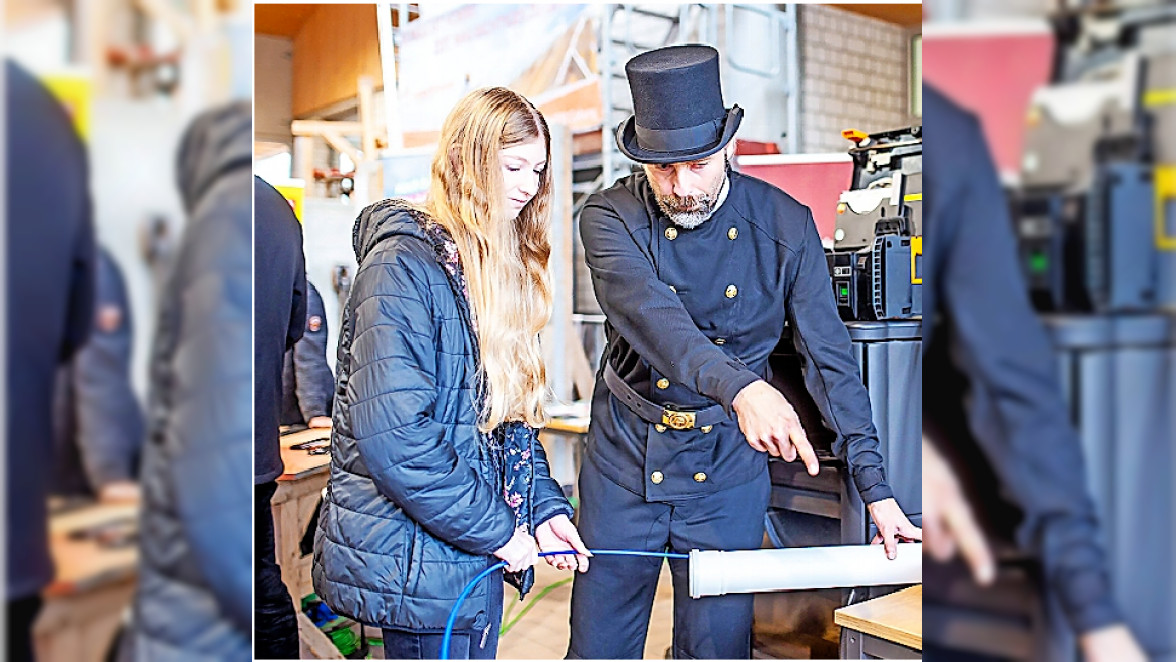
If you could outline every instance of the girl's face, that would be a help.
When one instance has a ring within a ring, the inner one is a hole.
[[[546,167],[546,145],[542,137],[537,137],[532,140],[502,149],[500,155],[505,199],[503,203],[507,218],[517,218],[522,209],[538,192],[541,174]]]

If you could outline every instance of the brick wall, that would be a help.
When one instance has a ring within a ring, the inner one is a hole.
[[[917,122],[909,113],[909,50],[912,33],[905,28],[882,21],[833,8],[815,5],[801,5],[799,17],[800,84],[801,88],[800,151],[804,153],[844,152],[850,144],[839,135],[843,129],[854,128],[869,132],[898,128]]]

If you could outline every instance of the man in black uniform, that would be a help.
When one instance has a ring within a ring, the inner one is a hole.
[[[921,539],[921,533],[901,512],[886,481],[867,394],[859,376],[848,333],[837,312],[821,243],[810,210],[771,185],[733,172],[728,166],[743,109],[722,106],[717,50],[695,45],[660,49],[637,56],[626,65],[636,114],[617,129],[618,147],[645,169],[590,197],[581,216],[581,232],[597,298],[607,318],[607,344],[593,399],[588,445],[580,477],[580,532],[588,547],[652,550],[753,549],[761,546],[769,494],[767,455],[803,460],[810,473],[817,474],[818,462],[792,407],[767,381],[769,354],[779,342],[786,321],[792,327],[808,388],[837,438],[833,449],[848,462],[854,483],[879,529],[888,556],[895,557],[897,538]],[[661,563],[648,558],[596,557],[589,573],[576,575],[572,600],[570,658],[641,658]],[[675,658],[749,658],[751,650],[752,595],[689,598],[686,561],[671,561],[675,595],[673,654]]]

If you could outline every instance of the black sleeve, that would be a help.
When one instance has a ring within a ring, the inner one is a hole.
[[[849,465],[855,486],[866,504],[893,497],[893,492],[887,484],[869,397],[859,373],[848,332],[838,313],[824,253],[813,218],[809,212],[797,261],[797,269],[786,305],[788,322],[793,329],[794,343],[802,365],[806,386],[820,410],[826,423],[837,435],[833,450]]]
[[[652,265],[626,229],[617,212],[603,197],[597,195],[588,201],[581,215],[580,227],[586,258],[597,299],[609,322],[650,365],[673,382],[685,385],[721,404],[730,415],[732,401],[743,388],[761,378],[715,345],[697,327],[678,297],[657,276]]]
[[[1085,470],[1081,447],[1062,399],[1051,343],[1030,304],[1021,272],[1007,206],[977,124],[973,121],[964,153],[975,160],[968,169],[963,194],[950,207],[958,215],[957,233],[942,260],[941,288],[944,313],[951,319],[953,353],[973,388],[984,389],[996,420],[982,423],[995,434],[978,434],[978,442],[1012,499],[1023,509],[1025,517],[1018,533],[1022,547],[1040,550],[1048,579],[1076,631],[1085,632],[1121,620],[1111,598],[1104,553],[1097,542],[1098,532],[1093,505],[1084,487]]]
[[[305,273],[305,259],[302,248],[302,242],[301,227],[299,226],[297,249],[294,268],[295,272],[291,292],[291,308],[286,343],[286,350],[292,349],[299,340],[303,337],[307,318],[307,281]]]
[[[59,361],[64,362],[70,359],[88,340],[93,325],[96,287],[96,248],[92,218],[92,203],[87,192],[82,203],[81,217],[76,224],[76,233],[70,264],[70,283],[68,309],[65,333],[59,355]]]

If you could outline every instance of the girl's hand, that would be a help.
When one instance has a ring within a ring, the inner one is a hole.
[[[524,528],[517,528],[512,537],[503,547],[492,554],[507,563],[507,572],[519,572],[531,567],[538,561],[538,552],[535,538],[528,534]]]
[[[560,555],[545,557],[548,564],[562,570],[571,569],[577,569],[581,572],[587,572],[591,554],[581,539],[576,528],[566,515],[560,514],[546,521],[537,527],[535,537],[540,549],[544,551],[555,551],[572,549],[580,553],[575,555]]]

